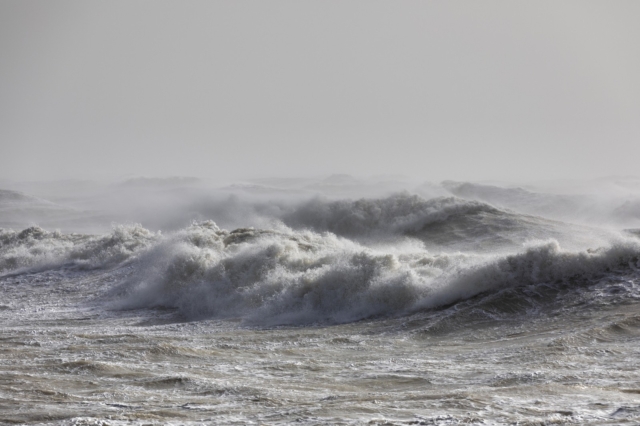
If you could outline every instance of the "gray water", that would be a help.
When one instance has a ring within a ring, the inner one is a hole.
[[[513,205],[501,205],[495,198],[500,188],[490,190],[493,200],[481,201],[485,186],[471,197],[456,185],[456,198],[445,192],[429,195],[419,191],[358,197],[297,194],[279,198],[269,193],[258,198],[241,193],[197,198],[193,187],[188,200],[155,220],[141,206],[129,205],[118,214],[140,216],[142,225],[105,225],[105,218],[113,219],[115,210],[99,209],[87,195],[67,203],[75,218],[82,217],[77,234],[63,226],[59,232],[19,220],[18,202],[34,204],[34,198],[4,200],[3,218],[18,224],[0,231],[0,422],[8,424],[635,424],[640,421],[640,376],[638,372],[640,321],[640,241],[634,233],[620,230],[635,225],[633,210],[621,219],[619,207],[631,205],[626,198],[617,205],[604,206],[588,194],[568,194],[564,199],[582,205],[579,217],[533,211],[534,203],[523,209],[523,191],[499,193]],[[39,212],[41,222],[61,220],[58,199],[53,214]],[[177,200],[164,190],[156,206]],[[536,193],[532,200],[553,199],[559,194]]]

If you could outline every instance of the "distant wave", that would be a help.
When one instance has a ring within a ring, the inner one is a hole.
[[[638,193],[633,191],[635,186],[630,183],[626,187],[623,182],[615,182],[615,190],[603,191],[599,195],[593,194],[556,194],[530,191],[519,187],[503,187],[466,182],[445,181],[440,185],[451,194],[464,199],[485,202],[501,208],[511,209],[518,212],[567,221],[579,221],[584,223],[605,224],[620,226],[637,226],[640,215]],[[423,185],[424,190],[418,188],[418,192],[429,192],[431,185]],[[636,185],[637,181],[631,181]]]
[[[16,203],[31,203],[42,202],[44,201],[24,194],[20,192],[8,190],[0,189],[0,204],[11,202]]]
[[[607,217],[606,213],[598,202],[583,195],[567,195],[540,193],[534,192],[518,187],[502,187],[466,182],[444,181],[441,186],[454,195],[465,199],[485,202],[503,208],[513,209],[518,212],[557,219],[580,219],[590,221],[595,220],[599,217]]]
[[[385,198],[373,199],[327,201],[320,199],[315,199],[298,207],[292,212],[283,217],[283,221],[288,225],[296,228],[305,227],[317,231],[329,231],[341,236],[356,237],[369,235],[417,233],[428,224],[446,221],[453,217],[470,216],[484,213],[489,214],[501,214],[499,210],[485,203],[464,200],[452,197],[426,200],[418,196],[402,193]]]
[[[500,209],[483,202],[466,200],[454,197],[440,197],[426,200],[416,195],[401,193],[386,198],[330,201],[322,199],[315,199],[296,207],[281,217],[282,221],[294,229],[309,229],[318,232],[327,231],[362,242],[397,237],[411,237],[419,239],[432,246],[449,247],[456,249],[483,250],[510,247],[519,247],[529,239],[561,239],[565,243],[572,241],[586,243],[591,230],[563,223]]]

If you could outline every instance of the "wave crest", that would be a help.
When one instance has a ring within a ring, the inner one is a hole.
[[[0,272],[32,267],[57,266],[70,263],[74,266],[84,268],[105,267],[115,265],[129,258],[137,252],[149,246],[157,239],[158,235],[138,225],[119,225],[114,227],[111,233],[100,236],[93,236],[78,234],[63,234],[58,231],[49,232],[37,226],[30,227],[21,231],[0,229]]]
[[[518,254],[503,256],[466,255],[461,253],[432,255],[422,249],[410,249],[394,252],[368,248],[329,233],[320,234],[308,231],[239,229],[231,232],[220,229],[211,222],[194,225],[162,241],[139,257],[135,274],[116,290],[115,308],[176,307],[187,318],[239,318],[250,323],[271,324],[288,324],[348,322],[379,315],[402,315],[422,309],[435,308],[507,287],[556,284],[561,283],[582,287],[610,273],[636,271],[640,268],[638,243],[622,242],[602,250],[577,252],[563,251],[557,242],[549,242],[533,246]]]

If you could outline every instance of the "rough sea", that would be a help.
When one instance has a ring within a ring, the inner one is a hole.
[[[623,178],[517,186],[503,183],[444,182],[413,185],[394,178],[361,180],[343,175],[317,180],[273,179],[240,183],[214,188],[196,179],[132,179],[115,185],[75,181],[56,183],[4,183],[0,198],[0,424],[99,425],[158,424],[459,425],[640,424],[640,223],[640,179]]]

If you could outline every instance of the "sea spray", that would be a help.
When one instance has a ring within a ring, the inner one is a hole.
[[[542,284],[551,285],[570,282],[585,285],[612,272],[629,273],[639,268],[640,247],[637,242],[626,240],[598,250],[574,252],[562,250],[556,241],[543,242],[511,255],[450,253],[431,254],[425,250],[388,253],[381,247],[373,249],[329,233],[315,233],[310,231],[241,229],[230,231],[220,229],[212,222],[197,223],[163,240],[137,257],[133,275],[114,291],[114,308],[174,307],[188,319],[217,318],[239,318],[250,323],[272,324],[341,323],[382,315],[404,315],[422,309],[435,308],[503,288]]]
[[[0,272],[5,272],[17,269],[33,267],[46,268],[54,268],[63,265],[81,268],[91,268],[112,266],[128,259],[139,251],[149,247],[161,234],[154,233],[138,225],[118,225],[108,234],[97,236],[74,234],[64,234],[57,231],[49,232],[37,226],[30,227],[21,231],[0,229]]]

